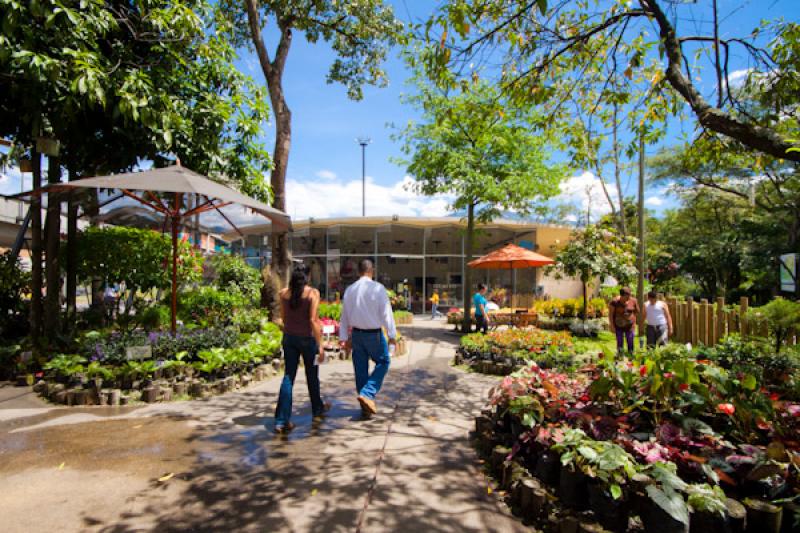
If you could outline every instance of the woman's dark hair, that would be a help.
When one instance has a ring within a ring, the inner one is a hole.
[[[631,296],[632,293],[630,288],[628,287],[622,287],[619,292],[620,295],[623,296]]]
[[[483,283],[478,283],[477,287],[478,291],[479,291],[483,290],[487,288],[485,284]]]
[[[292,309],[299,307],[304,289],[308,282],[308,274],[309,270],[307,266],[303,265],[298,265],[293,269],[289,283],[290,299],[289,303]]]

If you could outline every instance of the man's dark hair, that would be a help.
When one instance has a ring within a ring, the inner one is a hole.
[[[631,296],[632,293],[630,288],[628,287],[622,287],[619,292],[620,296]]]
[[[648,298],[658,299],[658,295],[656,291],[652,290],[648,292]]]
[[[478,291],[481,291],[487,288],[485,284],[483,283],[478,283],[477,287]]]
[[[369,271],[373,270],[374,266],[372,260],[368,259],[361,259],[358,264],[358,275],[364,275]]]

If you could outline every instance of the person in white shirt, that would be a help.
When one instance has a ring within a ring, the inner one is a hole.
[[[396,346],[396,328],[390,301],[384,285],[373,280],[374,268],[372,261],[364,258],[358,265],[359,280],[346,289],[342,302],[342,310],[340,322],[340,339],[348,352],[352,351],[352,357],[356,384],[357,398],[366,417],[377,413],[375,398],[381,387],[390,365],[389,345]],[[376,363],[373,372],[369,373],[369,359]],[[383,332],[384,328],[388,337],[388,344]]]
[[[659,345],[667,345],[668,337],[673,331],[672,319],[668,307],[666,303],[657,299],[657,293],[651,290],[648,294],[648,302],[645,306],[647,327],[646,328],[647,348],[653,348]]]

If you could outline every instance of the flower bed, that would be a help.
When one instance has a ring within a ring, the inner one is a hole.
[[[643,523],[645,531],[744,531],[761,531],[773,533],[798,530],[800,489],[800,398],[796,365],[791,374],[751,373],[737,363],[727,368],[701,357],[720,357],[720,352],[689,352],[683,347],[672,347],[629,359],[616,360],[606,357],[570,376],[531,365],[508,377],[490,393],[490,407],[475,421],[480,448],[510,494],[510,505],[541,529],[557,531],[561,525],[570,521],[596,521],[612,531],[626,531],[630,524]]]
[[[543,368],[569,369],[575,364],[571,338],[566,332],[551,332],[533,328],[511,329],[491,332],[487,334],[477,333],[469,334],[462,337],[455,359],[455,364],[468,364],[478,371],[485,373],[507,375],[520,366],[524,366],[533,361]]]
[[[560,299],[540,300],[534,301],[534,309],[541,315],[550,317],[571,318],[582,318],[583,306],[583,298],[573,298],[571,299]],[[587,319],[607,317],[608,313],[608,303],[602,298],[594,298],[589,300],[587,307]]]
[[[217,393],[223,393],[273,375],[283,365],[280,356],[281,332],[275,324],[263,323],[259,331],[252,333],[240,333],[235,329],[186,330],[173,335],[162,332],[145,333],[133,332],[124,335],[116,332],[107,335],[97,332],[90,332],[84,336],[82,354],[56,356],[44,366],[42,375],[35,385],[34,390],[54,402],[70,405],[118,405],[140,400],[148,403],[171,400],[175,397],[205,397]]]

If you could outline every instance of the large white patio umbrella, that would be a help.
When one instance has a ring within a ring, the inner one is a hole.
[[[173,166],[137,172],[90,178],[43,186],[39,189],[14,195],[20,197],[52,192],[69,191],[82,188],[113,189],[120,191],[124,197],[130,198],[164,215],[171,223],[172,251],[171,324],[172,334],[176,332],[178,230],[181,224],[181,220],[204,212],[215,210],[234,228],[238,230],[231,220],[220,209],[231,204],[238,204],[251,209],[270,220],[276,229],[291,229],[290,217],[285,213],[192,171],[178,163]],[[183,207],[183,198],[186,193],[195,194],[204,201],[191,209]],[[166,198],[161,198],[154,193],[167,193]]]

